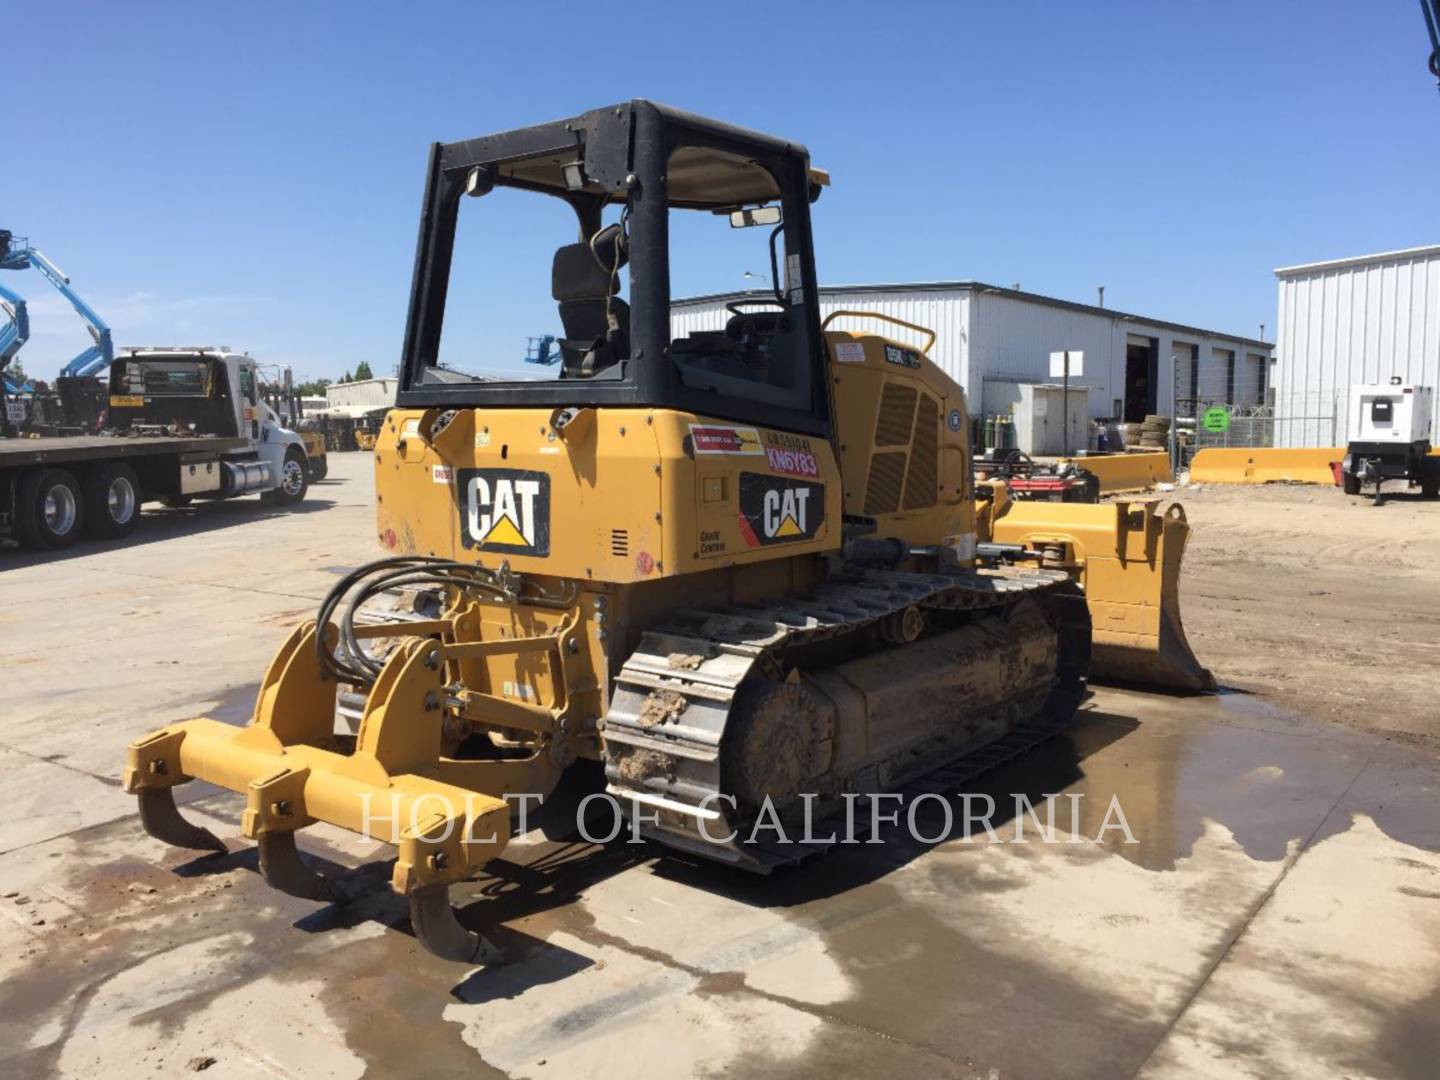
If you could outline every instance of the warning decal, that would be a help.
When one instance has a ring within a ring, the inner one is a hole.
[[[760,455],[765,452],[757,430],[755,428],[690,424],[689,429],[696,454]]]

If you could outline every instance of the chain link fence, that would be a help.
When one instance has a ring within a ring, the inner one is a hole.
[[[1290,395],[1267,392],[1267,402],[1262,405],[1239,405],[1202,398],[1180,398],[1175,401],[1176,469],[1186,469],[1197,450],[1214,447],[1316,447],[1341,445],[1345,439],[1345,402],[1342,394],[1333,388]],[[1226,410],[1229,423],[1224,431],[1216,432],[1205,429],[1203,417],[1212,407]]]

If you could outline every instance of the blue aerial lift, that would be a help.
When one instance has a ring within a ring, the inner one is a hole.
[[[107,369],[113,359],[113,346],[110,328],[70,285],[70,279],[24,238],[18,237],[8,230],[0,230],[0,270],[24,270],[33,267],[58,291],[65,297],[85,322],[94,344],[67,363],[59,374],[63,378],[87,378]],[[0,375],[24,344],[30,334],[29,319],[24,298],[16,292],[0,284],[0,307],[9,319],[0,329]],[[5,379],[5,392],[15,394],[27,392],[25,388]]]
[[[556,336],[547,334],[539,337],[529,337],[527,350],[524,359],[524,363],[540,365],[552,365],[558,363],[561,357],[561,351],[556,347],[557,341]]]

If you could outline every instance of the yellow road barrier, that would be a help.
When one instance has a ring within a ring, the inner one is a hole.
[[[1190,479],[1192,483],[1262,484],[1276,482],[1288,482],[1333,485],[1334,481],[1331,463],[1340,461],[1345,455],[1344,447],[1288,448],[1243,447],[1239,448],[1206,448],[1197,452],[1190,466]]]

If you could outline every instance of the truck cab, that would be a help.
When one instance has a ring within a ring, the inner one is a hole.
[[[250,446],[247,454],[231,455],[211,467],[182,474],[182,496],[210,494],[223,496],[285,488],[287,478],[293,490],[296,478],[286,476],[287,464],[296,458],[291,448],[298,448],[302,476],[308,472],[303,436],[286,428],[280,416],[261,398],[258,365],[249,355],[224,349],[188,348],[131,348],[111,364],[108,429],[118,434],[141,436],[180,436],[245,439]]]
[[[250,356],[223,348],[132,348],[111,364],[102,434],[0,440],[0,535],[37,551],[67,547],[83,534],[102,541],[124,538],[134,529],[141,504],[155,500],[176,507],[197,498],[225,498],[254,493],[275,506],[299,504],[307,493],[309,468],[302,436],[284,427],[279,415],[261,397],[257,364]]]

